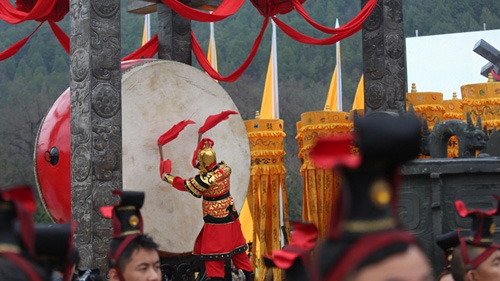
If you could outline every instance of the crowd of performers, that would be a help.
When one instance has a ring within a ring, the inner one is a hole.
[[[456,201],[455,205],[459,216],[472,218],[469,233],[458,230],[437,237],[436,241],[445,253],[446,267],[439,275],[435,274],[420,244],[413,235],[402,229],[397,217],[397,195],[400,165],[418,156],[421,130],[420,122],[416,117],[386,113],[374,113],[363,118],[356,118],[354,136],[319,139],[310,156],[318,167],[341,170],[343,178],[342,193],[334,208],[327,238],[318,242],[316,226],[306,222],[293,222],[293,235],[288,244],[264,258],[267,266],[284,269],[286,280],[321,281],[422,281],[440,280],[471,281],[500,280],[500,246],[494,242],[495,225],[493,219],[500,206],[491,210],[467,209],[463,201]],[[72,241],[72,226],[68,224],[35,226],[32,220],[35,205],[30,187],[19,186],[12,188],[2,189],[0,199],[0,281],[103,280],[103,276],[91,270],[80,269],[78,252]],[[254,276],[238,216],[230,190],[231,168],[223,161],[217,162],[213,140],[202,139],[192,160],[201,173],[187,179],[171,175],[171,162],[162,160],[160,167],[161,178],[173,187],[202,199],[204,225],[195,243],[193,254],[201,257],[205,264],[206,276],[209,280],[228,280],[224,268],[225,261],[230,259],[235,267],[244,273],[243,280],[252,281]],[[120,196],[119,204],[101,209],[102,214],[112,220],[113,236],[109,250],[109,271],[106,277],[113,281],[160,281],[164,277],[161,272],[158,245],[153,238],[143,233],[143,220],[140,212],[145,196],[144,192],[116,191],[113,196]],[[354,142],[359,147],[360,155],[350,155],[350,145]]]

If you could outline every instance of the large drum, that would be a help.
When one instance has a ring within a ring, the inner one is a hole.
[[[184,253],[192,250],[196,237],[203,225],[201,205],[201,201],[186,192],[179,192],[161,180],[158,169],[159,163],[159,154],[157,144],[158,137],[176,123],[184,119],[190,119],[196,122],[180,133],[179,137],[163,147],[164,157],[172,159],[172,174],[186,178],[196,175],[197,171],[191,165],[191,158],[197,143],[197,131],[207,117],[225,110],[238,110],[230,97],[220,85],[208,76],[194,67],[171,61],[154,60],[140,63],[123,71],[122,76],[122,137],[123,189],[145,191],[146,199],[142,210],[145,226],[145,233],[152,235],[160,245],[160,250],[169,253]],[[35,172],[41,199],[47,211],[55,222],[66,222],[70,220],[70,142],[69,89],[57,100],[44,119],[37,137],[35,159]],[[231,190],[236,205],[240,210],[246,195],[250,173],[250,156],[248,139],[244,123],[240,115],[231,115],[228,120],[224,121],[203,135],[215,141],[214,149],[217,153],[218,161],[223,160],[232,167]]]

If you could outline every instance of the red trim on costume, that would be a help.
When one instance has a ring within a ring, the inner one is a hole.
[[[185,185],[184,186],[185,179],[182,178],[178,176],[176,176],[173,181],[172,184],[172,186],[178,190],[183,191],[187,191]]]
[[[3,256],[10,261],[20,268],[27,276],[30,281],[42,281],[42,280],[38,274],[34,269],[31,264],[27,261],[20,255],[16,253],[6,252],[2,252],[4,253],[0,253],[0,256]]]
[[[139,236],[138,234],[134,234],[136,235],[132,235],[126,236],[117,249],[113,255],[108,255],[111,257],[111,261],[115,269],[120,280],[121,281],[125,281],[125,280],[118,266],[118,261],[121,255],[125,248],[129,245],[132,240]]]
[[[492,244],[483,252],[477,257],[474,260],[470,261],[467,250],[467,244],[465,239],[460,239],[460,249],[463,260],[465,266],[471,266],[470,270],[471,269],[475,269],[491,255],[491,254],[500,249],[500,245],[494,243]]]
[[[207,142],[208,142],[210,147],[213,147],[214,145],[214,141],[208,138],[203,138],[198,144],[198,145],[193,154],[192,161],[192,166],[195,168],[197,168],[197,159],[199,151],[202,149],[206,141]]]
[[[29,186],[17,186],[8,190],[2,191],[1,195],[3,200],[12,202],[13,203],[20,226],[21,234],[22,241],[28,252],[31,257],[35,257],[35,249],[34,240],[35,234],[34,229],[33,218],[32,217],[36,210],[36,204],[32,190]]]

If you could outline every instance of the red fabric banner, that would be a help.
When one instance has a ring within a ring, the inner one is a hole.
[[[70,54],[70,40],[69,38],[59,26],[54,22],[50,20],[49,19],[49,24],[53,32],[63,48],[65,49],[66,53]]]
[[[201,66],[213,79],[225,82],[233,82],[239,78],[248,67],[255,56],[263,36],[265,30],[269,22],[269,18],[265,18],[260,32],[253,45],[249,55],[243,63],[236,71],[229,75],[224,77],[222,76],[213,68],[208,60],[206,55],[200,46],[192,30],[191,32],[192,40],[192,48],[194,54]]]
[[[151,58],[157,53],[158,49],[158,35],[156,34],[155,36],[151,38],[148,42],[132,53],[123,58],[122,61],[137,59],[146,58]]]
[[[220,21],[236,13],[243,4],[245,0],[224,0],[211,14],[206,12],[201,11],[190,7],[184,4],[177,0],[162,0],[162,2],[168,6],[177,13],[183,17],[187,19],[192,20],[203,22],[215,22]]]
[[[37,2],[33,7],[31,11],[27,12],[16,9],[8,0],[0,0],[0,19],[1,19],[11,24],[17,24],[29,20],[40,20],[48,16],[53,10],[57,2],[53,0],[38,0]]]
[[[362,24],[371,13],[379,0],[369,0],[366,4],[361,10],[359,14],[354,17],[354,18],[344,25],[338,28],[332,28],[324,26],[312,20],[305,10],[301,4],[299,0],[292,0],[294,6],[298,13],[309,23],[318,30],[330,34],[338,34],[347,33],[352,34],[352,31],[357,32]]]
[[[355,29],[350,32],[346,33],[341,33],[333,35],[333,36],[321,39],[317,39],[303,34],[281,21],[275,17],[272,17],[273,20],[280,29],[291,38],[299,42],[307,44],[318,45],[330,45],[335,43],[352,35],[358,31],[362,28],[361,24]]]
[[[35,30],[34,30],[25,38],[12,45],[12,46],[5,50],[1,52],[0,53],[0,61],[2,61],[9,58],[18,52],[26,43],[30,38],[38,29],[43,23],[43,22],[37,26]]]

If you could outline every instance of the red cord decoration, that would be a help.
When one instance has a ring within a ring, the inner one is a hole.
[[[1,52],[0,53],[0,61],[4,60],[12,56],[18,52],[26,43],[30,38],[39,28],[43,23],[40,23],[28,36],[12,45],[12,46]]]
[[[292,0],[294,7],[301,16],[309,23],[318,30],[330,34],[341,34],[346,33],[351,34],[355,33],[362,24],[371,13],[379,0],[369,0],[366,4],[356,16],[344,25],[338,28],[332,28],[324,26],[316,22],[310,17],[301,4],[300,0]]]
[[[253,45],[249,55],[242,65],[235,71],[231,74],[224,77],[219,74],[211,65],[208,60],[206,55],[200,46],[192,30],[191,32],[192,40],[192,46],[193,52],[198,61],[200,65],[213,79],[225,82],[233,82],[239,78],[248,67],[255,56],[263,36],[265,30],[269,22],[269,18],[265,18],[260,32]]]
[[[146,58],[152,58],[158,51],[158,36],[156,33],[147,43],[142,46],[132,53],[123,58],[122,61],[137,59]]]
[[[69,38],[59,26],[54,22],[50,20],[49,19],[49,24],[53,32],[60,43],[62,47],[63,47],[67,54],[70,54],[70,40]]]
[[[7,0],[0,0],[0,19],[1,19],[11,24],[17,24],[29,20],[34,20],[41,21],[45,20],[48,15],[52,13],[54,8],[59,2],[52,0],[38,0],[35,5],[33,5],[31,11],[23,10],[29,7],[23,5],[23,3],[16,2],[17,9]]]
[[[220,21],[236,13],[243,4],[245,0],[224,0],[211,14],[197,10],[186,5],[177,0],[162,0],[162,2],[168,6],[177,13],[183,17],[189,20],[193,20],[203,22],[215,22]]]

